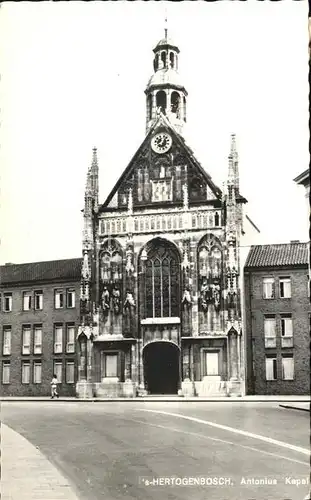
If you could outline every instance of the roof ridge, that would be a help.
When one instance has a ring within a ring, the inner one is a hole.
[[[252,267],[256,268],[267,267],[290,266],[307,266],[309,261],[309,257],[308,244],[311,242],[300,242],[296,242],[278,243],[262,245],[256,245],[252,246],[248,254],[245,265],[245,268]]]
[[[73,257],[75,258],[60,259],[56,259],[44,261],[38,261],[32,262],[34,261],[29,262],[15,263],[14,262],[5,264],[0,264],[0,268],[3,267],[16,266],[40,264],[44,264],[56,262],[61,262],[79,260],[83,258],[81,257]]]

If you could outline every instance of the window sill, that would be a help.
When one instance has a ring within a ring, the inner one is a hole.
[[[178,317],[155,317],[153,318],[146,318],[141,320],[141,325],[145,325],[164,324],[162,325],[171,324],[180,324],[180,318]]]

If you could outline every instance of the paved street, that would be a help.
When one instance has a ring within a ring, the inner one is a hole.
[[[310,486],[303,484],[309,476],[309,412],[279,407],[278,403],[255,403],[235,402],[229,403],[130,402],[88,403],[52,401],[42,402],[1,402],[1,417],[3,422],[22,435],[41,451],[66,479],[81,500],[93,500],[103,498],[107,500],[131,499],[146,500],[185,500],[191,498],[198,500],[258,500],[303,500]],[[39,477],[40,470],[34,472]]]

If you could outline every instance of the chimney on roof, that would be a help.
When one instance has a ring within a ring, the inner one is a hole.
[[[291,244],[295,244],[300,243],[300,240],[291,240],[290,242]]]
[[[9,262],[5,263],[5,266],[13,265],[13,263],[12,262]]]

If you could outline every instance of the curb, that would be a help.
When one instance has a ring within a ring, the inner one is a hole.
[[[95,402],[93,403],[110,402],[133,402],[137,403],[146,402],[168,402],[199,403],[203,402],[218,403],[220,402],[225,403],[241,402],[246,403],[252,403],[256,402],[263,403],[279,403],[280,407],[299,409],[306,411],[311,411],[308,409],[295,407],[295,406],[284,404],[282,403],[303,403],[310,404],[310,400],[290,399],[264,399],[266,398],[258,399],[251,399],[240,397],[212,398],[187,398],[183,397],[175,398],[159,398],[147,397],[125,398],[60,398],[56,400],[51,400],[50,398],[38,397],[20,397],[22,398],[14,397],[1,397],[0,402],[26,402],[49,402],[52,404],[57,404],[57,402],[86,403]]]
[[[311,413],[310,412],[310,407],[309,409],[307,408],[301,408],[296,406],[290,405],[279,404],[280,407],[287,409],[291,409],[303,411]]]

